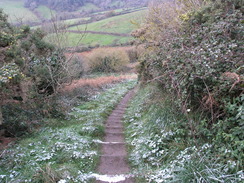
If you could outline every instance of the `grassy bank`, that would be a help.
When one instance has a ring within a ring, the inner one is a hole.
[[[140,89],[135,98],[131,102],[126,114],[125,123],[127,131],[126,138],[130,154],[129,159],[134,171],[137,176],[137,182],[143,183],[154,182],[158,183],[165,182],[194,182],[198,183],[203,182],[209,183],[220,182],[242,182],[244,179],[244,174],[240,166],[240,162],[227,157],[231,153],[227,148],[224,155],[219,152],[215,147],[215,143],[210,140],[199,137],[195,138],[192,135],[192,122],[190,116],[194,116],[199,118],[199,114],[195,114],[191,111],[187,114],[180,113],[174,102],[174,97],[161,92],[163,91],[155,85],[149,85]]]
[[[99,150],[99,144],[95,142],[100,140],[104,133],[103,123],[113,108],[125,94],[127,91],[135,85],[135,80],[129,81],[114,85],[109,89],[102,93],[92,97],[88,102],[84,102],[80,105],[74,108],[65,119],[47,119],[45,127],[40,128],[38,131],[20,140],[10,148],[1,152],[0,167],[0,182],[6,183],[9,182],[34,182],[38,183],[45,182],[53,183],[62,180],[68,182],[89,182],[91,172],[94,172],[98,162]]]

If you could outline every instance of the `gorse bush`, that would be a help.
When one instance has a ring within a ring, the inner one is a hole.
[[[41,102],[45,101],[49,104],[52,100],[50,96],[56,94],[62,83],[68,82],[79,74],[72,72],[74,67],[78,69],[77,65],[73,62],[69,64],[65,58],[62,49],[56,47],[51,44],[44,41],[45,33],[39,29],[31,31],[29,26],[24,26],[16,27],[8,23],[6,15],[0,9],[0,56],[1,60],[0,65],[0,126],[4,121],[4,125],[9,134],[15,135],[16,134],[23,134],[23,126],[27,127],[31,123],[28,119],[31,113],[41,114],[41,112],[46,105]],[[15,117],[10,117],[7,115],[14,115]],[[21,116],[17,117],[18,112]],[[20,127],[20,133],[17,132]],[[55,108],[48,108],[51,110]]]
[[[95,50],[97,51],[91,53],[88,57],[88,65],[90,71],[93,72],[119,72],[124,70],[126,66],[129,62],[129,58],[127,53],[124,50],[120,49],[113,49],[103,48],[99,48]]]

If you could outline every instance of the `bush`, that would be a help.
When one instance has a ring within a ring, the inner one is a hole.
[[[69,75],[70,70],[75,71],[73,67],[78,68],[76,63],[71,62],[69,70],[67,65],[69,64],[65,58],[62,50],[57,48],[43,40],[45,33],[39,29],[32,31],[30,30],[29,26],[16,27],[9,24],[7,20],[7,16],[0,9],[0,61],[0,108],[4,107],[2,115],[0,109],[0,115],[4,118],[0,117],[0,126],[3,122],[7,132],[14,135],[20,135],[27,131],[30,123],[28,115],[34,111],[38,111],[37,109],[40,102],[42,102],[47,98],[51,98],[50,95],[55,94],[62,83],[70,81],[73,77],[78,77],[76,73],[70,73],[74,75]],[[18,109],[11,106],[18,102]],[[33,104],[33,100],[38,99],[40,100],[36,101],[38,104]],[[40,113],[34,113],[36,116]]]
[[[2,106],[2,109],[4,121],[5,122],[3,125],[5,130],[5,134],[6,136],[17,137],[27,133],[30,132],[35,125],[39,125],[38,122],[40,119],[40,114],[37,110],[30,107],[33,104],[28,104],[25,106],[18,104],[10,104]]]
[[[129,56],[130,63],[133,63],[138,61],[138,52],[137,48],[133,47],[131,47],[131,48],[127,50],[128,58]]]
[[[113,49],[103,48],[99,48],[94,51],[88,56],[89,64],[88,62],[89,68],[89,70],[92,72],[119,72],[124,70],[126,66],[129,62],[129,58],[125,51],[121,49]]]
[[[214,143],[215,147],[224,162],[228,151],[228,159],[237,160],[239,168],[243,165],[242,155],[244,138],[242,131],[243,123],[241,123],[243,112],[243,56],[242,52],[243,38],[243,11],[240,7],[240,0],[226,1],[216,0],[218,1],[207,1],[211,3],[198,8],[189,9],[192,11],[177,11],[182,13],[175,16],[179,18],[170,24],[164,24],[168,21],[159,17],[162,13],[164,16],[164,8],[159,11],[151,11],[150,19],[148,19],[148,25],[139,31],[135,32],[134,36],[140,38],[140,42],[146,47],[145,52],[140,57],[140,66],[139,70],[141,79],[147,82],[155,81],[160,84],[163,89],[169,93],[173,94],[178,105],[186,115],[191,110],[197,117],[189,115],[189,120],[192,124],[192,129],[189,130],[194,138],[208,139]],[[181,2],[195,2],[186,0]]]
[[[68,65],[68,71],[71,78],[72,76],[72,79],[77,79],[81,78],[81,77],[84,73],[84,64],[83,59],[75,55],[74,54],[73,58],[70,59]]]

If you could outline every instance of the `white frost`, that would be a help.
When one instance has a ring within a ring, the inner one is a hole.
[[[122,181],[123,181],[128,177],[125,175],[104,175],[92,174],[91,176],[96,178],[96,180],[104,181],[105,182],[114,183]]]

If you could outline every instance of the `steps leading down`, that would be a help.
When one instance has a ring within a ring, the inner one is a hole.
[[[114,182],[121,183],[132,183],[134,182],[133,178],[130,174],[130,169],[127,162],[127,155],[126,146],[124,138],[122,119],[126,109],[128,103],[135,93],[135,88],[134,90],[129,91],[117,106],[107,120],[106,123],[104,142],[102,142],[102,146],[101,150],[102,154],[100,158],[100,164],[98,168],[99,175],[96,175],[97,183],[110,183]]]

